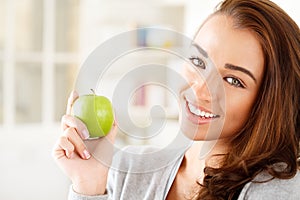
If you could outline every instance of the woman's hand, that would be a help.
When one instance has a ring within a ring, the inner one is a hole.
[[[67,110],[66,115],[63,116],[61,122],[63,133],[60,137],[55,145],[52,153],[54,158],[57,163],[72,181],[73,185],[73,190],[78,193],[88,195],[104,194],[106,186],[109,167],[109,163],[103,164],[95,159],[88,150],[84,142],[84,139],[88,138],[89,134],[87,129],[84,123],[71,115],[72,103],[78,98],[78,94],[76,92],[72,92],[68,100]],[[111,162],[113,148],[113,144],[116,133],[116,125],[114,124],[109,134],[104,138],[99,139],[92,141],[100,146],[103,142],[104,153],[103,157],[109,157],[107,162]]]

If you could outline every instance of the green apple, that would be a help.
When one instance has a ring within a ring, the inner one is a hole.
[[[90,135],[90,138],[96,138],[106,136],[109,132],[113,124],[114,118],[114,114],[112,104],[110,100],[104,96],[100,96],[93,94],[86,95],[82,95],[74,102],[72,111],[74,116],[78,118],[86,125]]]

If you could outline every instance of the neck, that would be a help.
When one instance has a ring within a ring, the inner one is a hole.
[[[220,154],[224,154],[228,152],[228,146],[225,141],[221,140],[217,140],[219,141],[194,141],[194,142],[191,146],[186,152],[185,154],[183,164],[182,162],[184,168],[194,171],[195,173],[199,173],[199,169],[202,173],[204,168],[204,167],[208,166],[213,167],[218,167],[220,164],[220,157],[213,157],[213,155]]]
[[[219,154],[223,154],[228,152],[228,145],[226,141],[224,140],[213,140],[211,141],[194,141],[190,148],[187,150],[186,155],[190,155],[192,158],[200,160],[204,160],[211,157],[213,155]]]

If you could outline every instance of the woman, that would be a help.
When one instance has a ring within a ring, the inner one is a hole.
[[[205,158],[199,159],[198,154],[203,144],[211,142],[206,140],[206,133],[210,125],[223,116],[210,110],[213,100],[210,95],[208,89],[199,77],[195,75],[197,70],[206,70],[205,62],[197,55],[192,55],[190,59],[195,68],[186,67],[185,74],[189,82],[188,86],[184,87],[181,92],[182,111],[181,116],[182,131],[187,134],[196,130],[192,140],[197,141],[172,164],[165,168],[148,174],[134,174],[119,172],[114,172],[95,160],[87,151],[82,140],[88,135],[85,126],[79,121],[67,114],[63,117],[62,122],[64,132],[54,149],[53,153],[56,160],[70,178],[73,184],[70,190],[70,199],[178,199],[300,199],[300,180],[298,159],[299,155],[300,115],[300,37],[299,28],[286,13],[273,3],[267,0],[225,0],[218,8],[203,24],[198,31],[194,40],[197,47],[201,47],[214,63],[223,78],[226,104],[224,119],[224,126],[218,138],[209,138],[216,141],[214,148]],[[139,165],[125,158],[119,164]],[[74,93],[69,102],[70,105],[77,97]],[[115,128],[109,136],[112,141],[115,134]]]

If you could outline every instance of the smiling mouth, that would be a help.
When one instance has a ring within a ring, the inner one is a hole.
[[[219,118],[220,116],[216,114],[214,114],[210,112],[202,110],[198,107],[194,106],[194,105],[187,101],[187,106],[190,112],[194,115],[203,119],[210,119]]]

